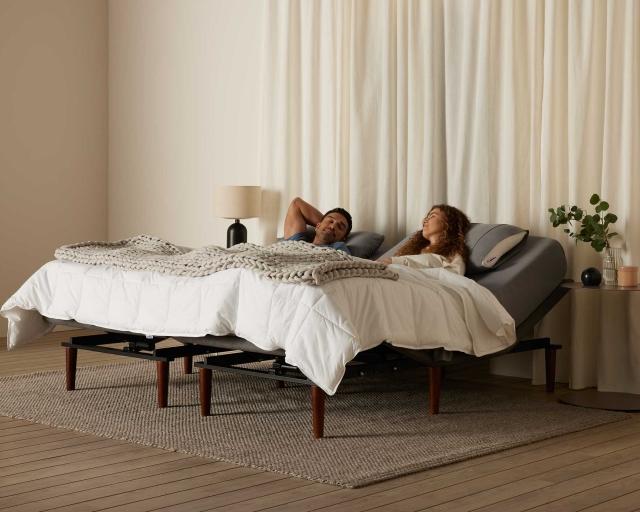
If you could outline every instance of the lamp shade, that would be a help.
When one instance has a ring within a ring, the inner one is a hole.
[[[257,186],[216,186],[214,190],[214,212],[217,217],[232,219],[242,219],[256,217],[260,216],[261,206],[261,187]]]

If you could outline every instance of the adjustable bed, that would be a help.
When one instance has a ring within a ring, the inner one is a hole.
[[[168,364],[177,357],[185,357],[185,371],[191,371],[191,356],[198,354],[215,354],[196,364],[200,369],[201,414],[209,414],[212,370],[234,371],[274,379],[279,382],[302,382],[311,386],[315,437],[323,436],[324,394],[332,394],[343,377],[381,367],[398,368],[406,364],[420,364],[430,369],[430,411],[437,414],[439,408],[439,392],[442,367],[507,352],[538,349],[545,349],[547,368],[547,390],[553,390],[555,346],[547,339],[533,339],[533,328],[566,292],[560,285],[566,270],[566,261],[561,246],[549,238],[518,236],[522,229],[511,235],[504,225],[474,225],[466,239],[471,248],[470,277],[484,288],[473,286],[467,279],[432,269],[430,278],[445,280],[436,287],[413,283],[412,302],[416,302],[420,314],[431,315],[422,324],[416,321],[413,332],[386,329],[395,316],[406,314],[404,305],[390,304],[390,311],[381,311],[363,321],[359,316],[368,301],[382,290],[393,290],[396,285],[390,282],[348,287],[332,283],[318,287],[272,287],[250,272],[228,271],[219,274],[215,279],[236,279],[247,289],[246,293],[235,292],[230,301],[235,307],[219,306],[217,328],[209,329],[200,326],[201,317],[193,316],[190,325],[171,323],[175,318],[160,311],[165,327],[159,332],[149,329],[138,316],[116,311],[122,317],[131,318],[129,323],[112,322],[107,326],[83,302],[71,313],[54,302],[42,311],[35,311],[33,305],[10,299],[2,308],[15,332],[20,331],[24,339],[37,337],[54,324],[63,323],[106,330],[107,334],[89,337],[73,337],[65,344],[67,356],[67,389],[75,389],[75,357],[78,349],[96,350],[155,360],[158,368],[158,406],[167,406]],[[469,326],[450,332],[438,326],[451,315],[456,302],[468,300],[454,286],[467,287],[475,293],[491,291],[470,310],[462,308],[460,315],[484,315],[483,308],[495,300],[508,313],[510,325],[501,314],[489,321],[498,335],[484,336],[483,331]],[[287,303],[284,311],[291,311],[286,340],[274,340],[278,333],[270,322],[252,314],[251,308],[266,301],[278,305],[279,301]],[[42,281],[55,290],[50,295],[74,296],[74,290],[65,288],[80,277],[72,272],[59,282],[48,276]],[[446,307],[424,306],[422,292],[416,294],[418,289],[431,296],[441,295]],[[356,321],[360,321],[361,345],[352,347],[351,335]],[[172,293],[180,296],[192,281],[173,281]],[[155,343],[170,337],[182,343],[180,347],[158,348]],[[347,309],[350,316],[328,318],[328,313],[336,308],[336,303]],[[315,317],[322,327],[308,330],[309,319],[304,314]],[[123,286],[130,286],[140,276],[128,274]],[[83,269],[83,279],[97,279],[92,270]],[[240,305],[250,294],[252,302],[244,313]],[[302,348],[294,343],[297,335],[307,340]],[[385,333],[385,338],[367,340],[373,333]],[[115,349],[109,344],[126,342],[124,349]],[[467,339],[459,349],[453,338]],[[320,369],[309,364],[310,360],[320,361]],[[248,364],[271,362],[266,368]],[[415,276],[406,274],[400,280],[411,281]],[[503,247],[496,258],[495,249],[501,242]],[[181,311],[181,315],[194,315],[193,310]],[[429,340],[416,342],[424,333]],[[498,232],[498,244],[490,235]],[[337,356],[330,347],[339,348]],[[149,294],[148,302],[156,299]],[[503,240],[514,239],[505,245]]]

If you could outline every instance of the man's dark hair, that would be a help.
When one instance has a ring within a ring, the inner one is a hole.
[[[345,217],[347,221],[348,226],[347,227],[347,232],[346,230],[345,238],[348,236],[351,231],[352,227],[352,218],[349,212],[342,208],[338,207],[328,211],[323,215],[322,219],[323,219],[328,215],[331,213],[338,213]]]

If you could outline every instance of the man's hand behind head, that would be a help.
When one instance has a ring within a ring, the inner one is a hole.
[[[289,206],[285,219],[284,228],[284,235],[285,239],[301,232],[305,231],[307,225],[315,226],[322,220],[322,214],[316,208],[300,198],[294,198]]]

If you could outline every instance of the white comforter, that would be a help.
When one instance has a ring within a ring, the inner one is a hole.
[[[400,274],[399,280],[359,278],[342,279],[319,286],[292,284],[268,280],[248,270],[233,269],[198,278],[180,277],[148,272],[123,271],[110,267],[86,265],[53,260],[41,268],[0,308],[0,313],[9,320],[8,342],[9,348],[46,334],[53,327],[43,317],[67,319],[104,328],[153,335],[194,336],[235,334],[266,350],[285,349],[287,362],[298,367],[328,394],[334,394],[344,374],[346,364],[359,352],[373,347],[387,340],[394,345],[415,349],[442,348],[480,356],[504,349],[515,342],[515,322],[489,291],[471,280],[442,269],[412,269],[397,264],[391,267]]]

